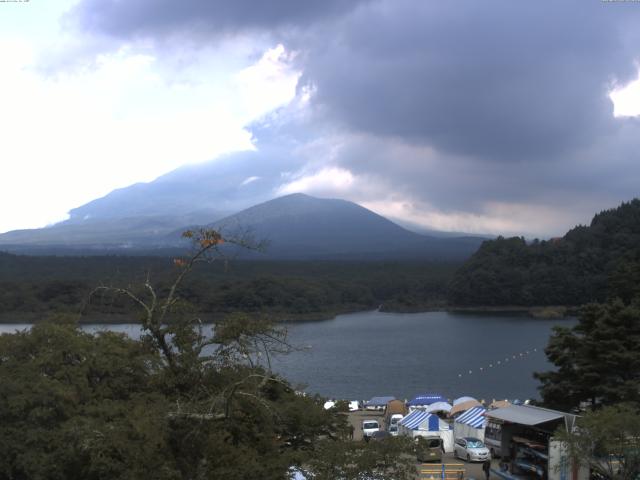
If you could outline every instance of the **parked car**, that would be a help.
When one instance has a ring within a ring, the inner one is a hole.
[[[391,436],[398,436],[398,425],[396,422],[395,424],[391,424],[388,428],[388,431]]]
[[[398,422],[403,418],[405,417],[401,414],[392,414],[389,419],[389,425],[397,425]]]
[[[427,438],[419,436],[420,437],[416,437],[415,449],[416,453],[416,458],[418,462],[428,462],[435,461],[439,462],[442,460],[443,448],[442,438],[437,437]]]
[[[380,426],[377,420],[364,420],[362,423],[362,427],[363,437],[369,437],[375,432],[380,430]]]
[[[454,450],[454,455],[459,458],[469,461],[484,461],[491,458],[490,451],[481,440],[473,437],[466,437],[462,438],[455,439]]]

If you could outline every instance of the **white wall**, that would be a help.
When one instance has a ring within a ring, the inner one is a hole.
[[[549,457],[548,480],[589,480],[589,471],[588,467],[584,466],[573,465],[568,457],[565,444],[561,442],[551,439],[549,446]]]

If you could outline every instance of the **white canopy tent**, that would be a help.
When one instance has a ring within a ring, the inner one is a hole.
[[[443,412],[448,413],[451,411],[452,407],[449,403],[440,401],[442,402],[436,402],[424,408],[424,412],[425,411],[429,413],[438,412]]]

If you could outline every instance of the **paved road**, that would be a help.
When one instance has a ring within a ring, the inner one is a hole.
[[[349,413],[348,417],[349,421],[354,428],[354,441],[362,441],[362,422],[365,420],[376,420],[382,425],[384,416],[382,412],[372,411],[358,411]],[[460,464],[465,471],[463,478],[467,480],[475,479],[476,480],[485,480],[484,472],[482,470],[482,463],[468,462],[455,458],[452,453],[447,453],[443,458],[444,464]],[[418,479],[427,479],[427,476],[420,476],[419,474],[415,477]],[[490,480],[498,480],[500,478],[492,475]],[[494,460],[493,468],[497,468],[497,461]],[[421,468],[421,464],[417,464],[418,473]]]

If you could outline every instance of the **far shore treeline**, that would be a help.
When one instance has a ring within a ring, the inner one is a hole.
[[[454,263],[400,262],[359,262],[245,261],[235,260],[226,267],[222,264],[200,265],[181,287],[181,297],[204,315],[222,315],[232,312],[260,313],[272,316],[277,320],[312,320],[329,318],[341,313],[378,308],[408,312],[442,308],[446,301],[446,288],[459,264]],[[177,270],[172,258],[152,257],[97,256],[85,257],[40,257],[0,254],[0,322],[40,321],[46,313],[60,312],[75,313],[83,310],[83,321],[116,322],[135,321],[129,300],[124,297],[109,295],[93,296],[91,303],[85,304],[92,289],[100,285],[140,285],[147,274],[161,288],[168,288]]]

